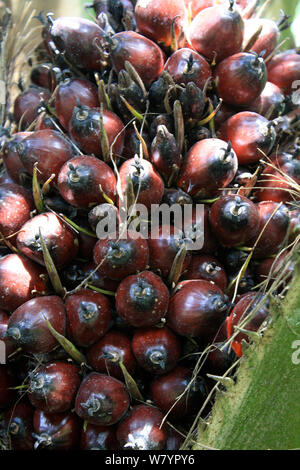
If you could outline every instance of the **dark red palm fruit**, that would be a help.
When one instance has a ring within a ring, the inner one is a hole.
[[[174,120],[168,114],[164,113],[157,115],[153,118],[149,128],[149,136],[152,141],[156,135],[157,131],[157,127],[160,125],[164,125],[167,127],[168,131],[174,134]]]
[[[78,234],[79,248],[77,257],[81,259],[81,260],[85,260],[87,261],[93,258],[93,250],[95,245],[98,239],[94,236],[89,235],[81,231]],[[80,226],[85,229],[89,230],[89,225],[80,221]]]
[[[239,53],[232,56],[228,57],[218,64],[214,72],[215,81],[219,97],[226,103],[232,106],[242,107],[250,104],[259,97],[265,86],[267,81],[267,76],[266,67],[263,59],[256,54],[245,52],[247,53]]]
[[[0,233],[5,237],[10,237],[9,239],[10,243],[15,244],[15,237],[11,238],[10,236],[17,233],[21,228],[30,218],[30,214],[34,207],[33,201],[30,192],[21,186],[14,184],[0,184]]]
[[[52,92],[54,91],[57,85],[59,77],[61,73],[60,69],[57,67],[53,67],[53,63],[42,63],[37,65],[31,70],[30,79],[33,84],[39,87],[45,88]]]
[[[119,212],[117,207],[109,203],[103,203],[96,206],[91,209],[88,214],[88,221],[90,226],[95,233],[98,225],[102,220],[103,224],[107,217],[111,218],[114,222],[115,230],[118,230],[120,221],[119,216]]]
[[[33,436],[35,440],[35,449],[52,450],[68,450],[77,449],[80,439],[81,425],[80,421],[76,415],[70,412],[58,413],[50,413],[40,410],[35,410],[33,420],[34,431]]]
[[[59,269],[69,264],[76,255],[78,251],[78,239],[74,231],[63,221],[57,215],[52,212],[47,212],[36,216],[26,222],[22,227],[17,236],[17,246],[21,253],[37,263],[43,266],[45,265],[39,230],[48,249],[56,267]]]
[[[221,290],[225,291],[228,283],[226,272],[223,266],[218,259],[212,256],[204,255],[193,255],[190,263],[182,278],[183,280],[201,279],[214,282]]]
[[[133,31],[123,31],[111,36],[109,45],[110,57],[114,70],[118,73],[123,69],[125,69],[125,62],[129,61],[134,67],[139,74],[145,85],[148,86],[160,75],[163,70],[165,60],[164,59],[164,55],[159,46],[149,39]]]
[[[164,184],[161,177],[150,162],[144,159],[140,159],[137,157],[125,161],[120,168],[119,175],[122,193],[125,194],[127,186],[128,179],[131,179],[135,196],[137,196],[137,203],[145,205],[147,209],[151,210],[151,204],[160,204],[164,191]]]
[[[255,271],[256,279],[259,284],[264,282],[268,289],[278,277],[278,276],[282,271],[287,263],[286,257],[289,253],[285,252],[278,257],[273,257],[267,258],[263,260],[256,266]],[[294,270],[294,263],[292,262],[288,268],[287,272],[290,272],[292,278]],[[284,286],[290,281],[290,277],[281,285],[277,291],[281,291]],[[268,278],[268,282],[266,282]]]
[[[258,30],[262,26],[262,29],[257,40],[255,42],[251,47],[251,51],[253,51],[259,54],[263,54],[264,59],[272,53],[276,47],[278,43],[280,36],[280,31],[275,21],[265,18],[250,18],[244,22],[244,41],[243,46],[246,46],[248,42]]]
[[[65,162],[73,157],[73,148],[71,143],[59,132],[49,129],[38,131],[33,132],[22,140],[18,146],[18,154],[22,163],[29,174],[32,175],[35,163],[37,163],[37,174],[39,181],[44,183],[50,178],[52,174],[55,174],[54,182],[56,182],[59,171]]]
[[[20,132],[14,134],[10,140],[6,141],[4,145],[1,150],[1,156],[8,174],[17,184],[22,184],[24,181],[24,177],[27,173],[25,168],[19,157],[18,152],[18,144],[26,137],[31,134],[28,132]]]
[[[35,128],[34,126],[34,131],[47,130],[57,130],[58,126],[57,120],[56,120],[51,116],[49,114],[48,116],[46,112],[41,112],[43,113],[40,113],[36,121]]]
[[[237,294],[240,295],[244,294],[254,289],[257,285],[257,284],[253,270],[248,268],[245,271],[241,277],[239,277],[239,281],[237,289]],[[235,292],[235,284],[232,284],[235,279],[239,276],[240,276],[240,272],[236,271],[235,273],[231,273],[228,277],[229,283],[229,285],[231,285],[230,289],[227,290],[227,294],[229,297],[233,297]]]
[[[259,234],[264,230],[254,250],[253,255],[254,258],[265,258],[277,253],[282,245],[288,232],[290,220],[289,212],[286,206],[272,201],[262,201],[257,204],[260,219],[259,224]],[[256,241],[256,237],[250,241],[249,246],[253,246]]]
[[[256,292],[249,292],[251,293],[244,294],[237,303],[231,312],[227,324],[227,330],[228,340],[236,331],[234,327],[239,325],[243,325],[242,327],[247,330],[253,331],[257,331],[267,317],[269,312],[267,303],[263,296]],[[231,344],[232,348],[237,356],[241,357],[243,353],[242,340],[248,341],[248,336],[243,333],[239,333],[234,338]],[[263,299],[264,302],[249,320],[245,323],[244,321]]]
[[[9,373],[8,367],[4,365],[0,365],[0,409],[4,409],[9,407],[12,403],[15,397],[15,393],[12,389],[14,383],[12,378],[10,374]]]
[[[168,308],[169,294],[168,289],[160,277],[150,271],[144,271],[138,274],[126,277],[120,284],[116,293],[116,307],[119,314],[127,323],[135,327],[142,327],[155,325],[163,318]]]
[[[88,374],[81,384],[76,399],[75,406],[75,410],[79,417],[91,424],[109,426],[118,422],[124,415],[127,411],[130,403],[130,398],[123,383],[112,377],[95,372]]]
[[[0,341],[1,341],[5,344],[4,349],[5,347],[5,359],[7,364],[8,360],[8,359],[11,354],[15,351],[15,348],[12,342],[6,335],[8,324],[9,319],[9,315],[5,312],[1,310],[0,311]],[[0,348],[2,348],[2,345],[0,345]]]
[[[225,187],[231,182],[235,175],[237,170],[238,162],[236,154],[231,145],[219,139],[213,138],[202,140],[193,145],[185,157],[180,173],[177,185],[191,196],[203,199],[213,197],[218,194],[218,190]]]
[[[300,210],[296,208],[297,209],[294,209],[289,212],[290,218],[289,237],[289,243],[292,243],[300,233]]]
[[[215,129],[218,130],[224,122],[236,113],[236,109],[233,109],[235,108],[229,106],[228,104],[222,103],[222,104],[214,119]]]
[[[181,351],[181,346],[179,338],[167,327],[157,328],[156,327],[139,329],[134,333],[132,340],[132,349],[137,361],[141,367],[151,374],[156,375],[161,375],[170,371],[175,368],[180,357]]]
[[[129,338],[124,334],[118,331],[112,331],[109,332],[95,344],[88,349],[88,356],[89,364],[98,372],[104,373],[123,381],[124,377],[122,370],[119,366],[121,361],[130,375],[134,374],[136,366],[136,362],[131,349],[131,344]]]
[[[228,311],[229,305],[228,297],[223,292],[217,285],[209,281],[203,280],[191,280],[182,282],[177,286],[178,290],[174,293],[170,300],[167,318],[167,324],[177,334],[186,336],[199,337],[208,343],[214,338],[225,319]]]
[[[171,177],[173,179],[177,174],[180,168],[182,160],[182,156],[178,147],[177,142],[173,134],[169,133],[168,129],[163,125],[158,127],[156,136],[152,142],[151,147],[151,160],[154,166],[159,173],[164,178],[167,184]]]
[[[69,295],[65,302],[69,332],[75,344],[82,347],[88,347],[95,343],[100,338],[105,335],[109,327],[111,316],[111,306],[109,300],[102,294],[87,289],[83,289],[76,293]]]
[[[188,82],[185,88],[181,91],[179,96],[179,100],[181,104],[183,117],[187,120],[191,122],[198,120],[202,117],[205,106],[205,98],[204,94],[201,89],[196,86],[194,82]],[[194,128],[195,142],[202,139],[210,137],[209,130],[202,126],[198,126]],[[189,142],[193,141],[189,135]]]
[[[194,206],[192,209],[192,213],[190,217],[188,213],[185,216],[184,222],[186,235],[189,236],[196,233],[203,236],[203,245],[201,249],[197,250],[193,250],[194,254],[209,254],[214,255],[218,247],[218,243],[216,238],[212,230],[210,225],[209,218],[210,209],[208,205],[204,205],[204,213],[198,213],[197,208]]]
[[[186,204],[192,204],[193,202],[192,198],[189,195],[179,188],[165,188],[164,195],[161,203],[165,203],[171,206],[175,204],[179,204],[179,205],[183,206]]]
[[[296,198],[291,192],[293,181],[297,184],[300,184],[300,160],[292,155],[286,154],[275,156],[273,163],[276,167],[276,168],[267,165],[262,173],[257,185],[261,188],[255,192],[256,201],[262,201],[287,202]]]
[[[230,6],[216,6],[202,10],[196,16],[191,23],[187,31],[187,35],[192,48],[210,60],[216,59],[217,63],[221,61],[225,58],[241,51],[243,41],[244,23],[239,11],[234,6],[234,2],[230,2]]]
[[[103,157],[101,146],[100,117],[100,113],[98,108],[90,108],[80,104],[74,108],[72,116],[69,125],[69,133],[72,138],[84,153],[88,155],[93,155],[100,158]],[[103,110],[103,125],[107,135],[109,146],[114,144],[112,148],[115,155],[121,155],[123,150],[124,142],[124,126],[120,118],[114,113],[108,110]]]
[[[201,11],[209,7],[213,7],[215,4],[215,0],[184,0],[185,6],[190,9],[191,17],[193,18]]]
[[[230,141],[238,159],[239,165],[246,165],[255,163],[263,157],[261,151],[267,155],[270,153],[275,142],[276,134],[272,121],[269,121],[264,117],[256,113],[246,111],[237,113],[226,121],[219,130],[218,137],[226,141]]]
[[[146,269],[149,259],[149,251],[148,242],[137,233],[129,231],[126,233],[121,232],[122,238],[119,239],[118,234],[112,235],[103,239],[100,239],[96,244],[94,250],[94,261],[97,265],[101,263],[101,271],[105,277],[115,280],[122,280],[127,276]]]
[[[175,26],[175,36],[178,37],[181,31],[180,30],[184,23],[186,15],[186,12],[184,0],[165,0],[163,4],[158,0],[150,0],[145,3],[143,0],[138,0],[135,7],[135,17],[138,30],[144,35],[157,43],[162,44],[166,46],[170,46],[172,38],[171,37],[171,30],[172,24],[175,20],[174,28]]]
[[[230,274],[238,272],[245,262],[249,254],[245,252],[235,248],[230,248],[226,250],[223,250],[222,256],[222,260],[226,270],[227,274]]]
[[[122,153],[122,157],[126,159],[130,159],[133,155],[140,154],[140,150],[141,142],[137,135],[135,130],[130,128],[129,129],[127,128],[125,132],[124,148]],[[150,144],[151,144],[149,135],[147,131],[143,131],[142,134],[141,134],[146,145],[148,152],[149,154],[150,152]]]
[[[33,450],[34,444],[34,440],[32,436],[33,428],[33,422],[34,408],[26,401],[28,400],[23,399],[12,406],[5,414],[5,422],[9,436],[10,441],[12,450],[19,450],[17,451],[26,450]]]
[[[61,299],[57,296],[46,296],[35,298],[24,303],[14,311],[8,322],[7,336],[12,339],[13,343],[18,347],[21,347],[26,352],[34,354],[52,351],[58,344],[57,341],[52,334],[49,329],[46,321],[48,320],[54,329],[63,336],[65,334],[66,324],[66,317],[64,305]]]
[[[116,429],[112,426],[109,427],[90,424],[87,424],[86,429],[83,428],[81,433],[80,448],[82,450],[117,450],[119,446],[116,437]]]
[[[299,80],[300,76],[300,55],[291,51],[284,51],[274,56],[267,64],[268,80],[278,86],[286,96],[287,95],[291,94],[295,89],[293,85],[295,81]]]
[[[259,232],[259,213],[256,205],[249,199],[243,196],[235,194],[228,194],[218,199],[212,206],[210,212],[210,222],[212,229],[220,243],[224,246],[231,247],[241,245],[247,246],[247,243],[254,238],[258,236]]]
[[[119,281],[114,281],[110,279],[104,277],[100,270],[95,271],[98,266],[93,262],[89,262],[85,263],[79,261],[77,262],[73,262],[60,272],[62,281],[67,288],[71,290],[75,288],[84,280],[89,277],[89,284],[98,288],[114,292],[117,288],[119,284]]]
[[[164,449],[167,437],[166,426],[162,426],[163,414],[157,408],[147,405],[135,405],[118,426],[116,436],[121,448],[127,450],[160,450]]]
[[[252,102],[248,107],[249,111],[255,112],[263,116],[268,117],[268,119],[273,119],[277,117],[283,113],[285,108],[285,97],[280,88],[279,88],[274,84],[270,82],[267,82],[263,90],[257,99]]]
[[[15,121],[21,126],[21,130],[24,130],[32,124],[34,120],[38,117],[38,112],[43,102],[47,102],[50,98],[50,94],[49,90],[42,88],[31,86],[29,89],[21,93],[15,100],[13,113]]]
[[[95,46],[95,41],[99,42],[103,42],[103,34],[101,28],[93,21],[78,17],[59,17],[53,22],[48,15],[51,39],[60,52],[64,53],[67,60],[77,67],[87,70],[94,71],[100,71],[100,57],[98,49]]]
[[[79,100],[82,106],[87,106],[90,108],[97,108],[99,105],[99,100],[97,87],[91,82],[85,79],[74,78],[73,79],[68,78],[59,84],[55,97],[55,108],[57,116],[62,126],[67,130],[69,129],[69,124],[71,120],[74,108],[77,106]]]
[[[82,155],[73,158],[67,162],[62,166],[58,176],[58,188],[61,195],[68,203],[75,207],[84,208],[106,202],[103,192],[114,202],[116,195],[116,178],[112,169],[107,164],[95,157]]]
[[[47,288],[47,279],[45,270],[24,256],[16,254],[8,254],[0,259],[0,308],[6,311],[13,311],[25,302],[31,299],[37,295],[45,295]]]
[[[168,426],[167,431],[168,431],[167,438],[165,446],[165,450],[172,451],[179,451],[185,440],[185,439],[184,435],[170,426]]]
[[[29,390],[28,397],[31,403],[36,409],[44,411],[48,413],[61,413],[70,410],[73,405],[77,391],[79,388],[81,381],[80,374],[79,376],[80,368],[70,363],[58,362],[54,362],[49,364],[43,365],[34,370],[30,375],[29,379]]]
[[[156,272],[164,278],[167,278],[171,270],[175,257],[182,246],[185,242],[181,231],[174,227],[169,225],[163,225],[158,227],[154,227],[151,231],[150,238],[148,239],[150,259],[149,263],[151,270]],[[182,268],[182,272],[187,268],[191,259],[191,254],[188,250]]]
[[[235,357],[235,354],[232,354],[232,351],[230,347],[224,347],[224,342],[215,342],[206,356],[203,365],[201,369],[201,374],[203,372],[215,375],[222,376],[226,373],[231,366]],[[227,339],[226,330],[225,331],[225,336],[224,341]]]
[[[192,374],[189,369],[181,366],[180,365],[167,374],[154,378],[150,385],[150,395],[155,405],[159,407],[164,414],[168,412],[168,419],[177,421],[200,409],[202,403],[206,397],[206,387],[203,379],[198,378],[191,384],[192,378]]]
[[[166,71],[172,76],[176,84],[187,84],[192,81],[196,86],[202,90],[205,84],[212,74],[211,68],[206,59],[195,51],[188,48],[182,48],[174,52],[168,59],[165,64],[164,69]]]

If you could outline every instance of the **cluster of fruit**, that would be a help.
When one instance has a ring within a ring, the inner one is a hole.
[[[296,50],[278,51],[280,31],[288,26],[288,19],[283,13],[278,22],[260,18],[257,1],[243,0],[94,0],[95,19],[43,17],[43,41],[38,51],[39,63],[32,65],[31,85],[14,100],[12,130],[3,129],[1,154],[5,168],[0,183],[0,233],[2,239],[0,265],[0,338],[6,347],[6,365],[0,365],[0,442],[11,449],[179,449],[200,408],[202,418],[210,414],[213,378],[222,376],[242,354],[248,331],[256,331],[268,321],[268,298],[258,287],[275,284],[271,269],[282,270],[290,250],[284,248],[296,238],[299,228],[300,149],[297,136],[299,110],[292,94],[295,81],[300,79],[300,57]],[[150,209],[155,204],[194,205],[188,227],[194,230],[204,224],[204,245],[195,251],[185,249],[186,233],[180,238],[173,225],[167,237],[161,227],[148,240],[129,231],[126,237],[119,237],[124,224],[119,218],[120,200],[125,197]],[[116,232],[98,240],[95,229],[110,210],[117,216]],[[196,204],[204,204],[204,219],[197,220]],[[284,295],[285,285],[278,285],[273,293]],[[288,278],[294,267],[289,263]]]

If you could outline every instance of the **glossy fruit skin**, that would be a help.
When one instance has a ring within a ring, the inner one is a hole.
[[[12,378],[9,374],[9,372],[7,366],[1,365],[0,366],[0,408],[1,410],[6,408],[10,406],[12,403],[15,397],[15,393],[14,392],[11,388],[13,387],[13,382]]]
[[[91,424],[109,426],[119,421],[124,415],[128,409],[130,401],[128,394],[123,383],[112,377],[99,373],[93,372],[86,376],[86,377],[81,384],[76,399],[75,406],[75,410],[79,417]]]
[[[166,0],[163,4],[158,0],[150,0],[146,2],[140,0],[136,2],[135,11],[135,17],[138,29],[142,34],[151,39],[157,43],[162,43],[166,46],[171,45],[171,29],[172,23],[175,17],[178,17],[175,23],[175,34],[177,38],[180,32],[180,27],[183,23],[186,16],[184,0],[178,0],[175,2],[171,0]]]
[[[30,134],[27,132],[18,132],[13,135],[11,139],[5,142],[1,150],[1,156],[3,159],[5,167],[7,172],[14,182],[18,184],[22,184],[25,176],[27,172],[24,166],[19,157],[17,149],[17,145],[22,141],[24,137],[28,136]]]
[[[266,226],[254,250],[253,256],[260,259],[274,254],[278,252],[283,243],[288,231],[290,222],[289,213],[286,206],[272,201],[263,201],[257,204],[257,208],[259,212],[260,219],[259,228],[259,234],[266,224]],[[252,246],[255,243],[256,239],[252,239],[248,246]],[[274,215],[272,215],[274,211]]]
[[[182,232],[175,227],[167,225],[163,225],[155,228],[151,231],[151,236],[148,241],[149,245],[149,253],[150,255],[149,262],[151,270],[159,274],[164,279],[168,277],[173,264],[174,260],[184,241]],[[186,269],[189,264],[191,257],[191,253],[188,251],[185,258],[182,269],[182,273]]]
[[[16,99],[14,103],[14,110],[13,112],[15,121],[19,124],[21,120],[21,130],[27,130],[25,129],[31,125],[38,115],[38,111],[41,106],[43,102],[47,102],[51,96],[49,91],[47,89],[36,87],[30,87],[29,89],[21,93]]]
[[[214,72],[215,81],[219,97],[223,99],[228,105],[239,107],[248,105],[259,97],[265,86],[267,81],[266,67],[263,59],[251,53],[238,53],[225,59],[220,63],[219,63]]]
[[[132,339],[132,346],[133,352],[140,366],[148,372],[154,375],[161,375],[166,373],[175,368],[180,357],[181,351],[181,346],[178,337],[170,330],[166,327],[160,328],[151,327],[153,328],[144,328],[136,330],[136,331]]]
[[[151,382],[150,389],[150,395],[155,404],[161,409],[164,414],[168,412],[175,403],[177,398],[186,391],[186,392],[173,408],[168,415],[170,420],[174,420],[176,421],[185,417],[201,407],[201,402],[204,398],[204,384],[202,380],[199,381],[200,389],[198,389],[198,385],[195,380],[194,386],[192,385],[190,389],[186,390],[192,379],[192,374],[190,370],[182,366],[178,366],[170,372],[168,374],[157,377]]]
[[[10,409],[6,411],[5,416],[5,421],[11,442],[11,446],[12,450],[33,450],[34,440],[32,436],[33,428],[33,420],[34,408],[25,399],[13,405]]]
[[[293,196],[290,191],[291,189],[292,180],[294,180],[296,184],[300,184],[300,160],[288,154],[281,155],[270,156],[273,164],[278,170],[268,165],[262,173],[260,180],[257,185],[262,189],[258,189],[255,193],[256,201],[262,201],[287,202],[297,198],[297,196]]]
[[[54,118],[44,112],[41,112],[38,117],[34,128],[35,131],[51,129],[49,130],[57,130],[58,126],[57,128],[58,122]]]
[[[125,194],[128,180],[130,178],[132,182],[134,192],[137,197],[137,204],[144,204],[149,211],[152,204],[159,204],[163,196],[164,190],[164,183],[161,177],[150,162],[144,159],[141,162],[137,159],[133,158],[124,162],[120,168],[119,173],[122,193]]]
[[[1,234],[5,237],[9,237],[17,232],[30,217],[30,213],[34,208],[34,206],[30,192],[21,186],[7,183],[8,184],[0,184],[0,228]],[[15,242],[15,237],[8,239],[13,245]]]
[[[293,242],[299,234],[300,232],[300,210],[296,208],[296,209],[291,210],[289,214],[290,216],[289,239],[289,243]]]
[[[55,90],[57,83],[59,77],[62,71],[57,67],[53,67],[53,63],[45,63],[43,64],[39,64],[34,67],[31,71],[30,78],[33,84],[39,87],[45,88],[52,92]]]
[[[188,48],[181,48],[174,52],[168,59],[165,64],[164,69],[166,71],[171,75],[175,83],[179,84],[193,82],[202,90],[205,84],[212,74],[211,67],[205,58],[200,54]]]
[[[232,336],[235,331],[234,326],[242,322],[251,312],[262,299],[263,301],[263,296],[255,292],[250,292],[242,296],[231,312],[227,324],[227,330],[228,340]],[[263,304],[251,319],[242,327],[248,330],[257,331],[261,325],[267,317],[269,312],[266,303]],[[248,340],[248,336],[243,333],[239,333],[232,341],[232,347],[238,357],[241,357],[243,353],[241,343],[242,339]]]
[[[44,411],[48,413],[61,413],[70,410],[73,405],[77,391],[80,385],[81,379],[79,375],[80,368],[70,363],[58,362],[54,362],[37,368],[30,376],[28,397],[31,403],[36,409]]]
[[[43,239],[50,253],[56,267],[59,269],[69,264],[72,259],[76,256],[78,249],[78,240],[74,231],[56,215],[52,212],[48,212],[38,215],[27,221],[22,227],[17,237],[17,246],[21,253],[25,255],[32,260],[43,266],[45,265],[39,232],[40,231]]]
[[[78,418],[75,414],[70,412],[58,413],[49,413],[39,410],[35,410],[33,418],[34,431],[36,442],[35,444],[38,449],[49,450],[69,450],[76,449],[79,443],[81,426],[80,420]]]
[[[255,163],[262,158],[262,153],[257,149],[260,148],[267,156],[270,152],[275,142],[276,134],[274,128],[266,118],[256,113],[246,111],[237,113],[226,121],[221,127],[219,131],[219,138],[230,141],[234,150],[235,151],[240,165],[246,165]]]
[[[176,333],[180,335],[197,337],[208,342],[214,338],[226,317],[229,305],[227,296],[223,292],[217,285],[205,280],[191,280],[182,282],[177,286],[178,290],[173,295],[170,300],[167,318],[167,325]]]
[[[287,262],[286,257],[288,254],[288,252],[284,252],[279,256],[264,259],[256,266],[255,273],[258,284],[259,283],[265,282],[268,289],[276,280],[280,272],[284,269]],[[290,273],[290,276],[287,276],[284,283],[283,283],[275,290],[280,293],[288,284],[291,280],[295,267],[293,261],[288,267],[285,273]],[[266,283],[267,279],[270,280]]]
[[[236,358],[234,353],[232,353],[230,346],[224,348],[224,342],[219,342],[221,343],[216,342],[211,348],[211,350],[208,354],[203,365],[202,373],[205,371],[210,374],[217,375],[221,376],[225,374],[228,369],[229,369],[233,362]],[[226,341],[227,337],[227,324],[225,327],[225,336],[224,340]]]
[[[215,1],[213,0],[184,0],[186,8],[190,8],[192,17],[193,18],[201,11],[209,7],[215,6],[214,5]]]
[[[167,184],[168,184],[170,178],[174,179],[174,175],[178,173],[182,161],[182,157],[175,138],[173,134],[169,133],[169,132],[165,126],[158,126],[156,136],[152,142],[151,147],[151,160],[156,169],[162,177],[163,176]]]
[[[103,41],[103,35],[99,26],[94,22],[87,19],[76,17],[61,17],[56,19],[50,27],[51,38],[59,50],[65,53],[66,58],[77,67],[93,71],[100,71],[99,59],[100,60],[98,49],[94,46],[94,41],[101,42]]]
[[[164,197],[163,195],[162,203],[165,203],[171,206],[175,204],[180,204],[178,205],[184,206],[184,204],[192,204],[193,200],[192,199],[189,195],[179,188],[166,188],[164,192]]]
[[[111,330],[88,350],[88,358],[91,365],[97,372],[106,373],[120,380],[124,381],[124,376],[119,364],[122,361],[127,371],[131,376],[135,373],[136,362],[132,353],[130,340],[126,335],[118,331]]]
[[[58,176],[58,188],[61,195],[68,203],[75,207],[83,208],[106,202],[102,192],[100,191],[99,184],[104,192],[113,202],[116,196],[116,178],[111,168],[106,164],[95,157],[82,155],[75,157],[68,161],[61,169]],[[85,190],[89,186],[89,191]]]
[[[165,427],[160,428],[163,419],[163,415],[157,408],[146,405],[135,405],[118,426],[116,435],[119,443],[122,449],[143,450],[160,450],[164,448],[167,436]]]
[[[236,154],[228,145],[224,140],[213,138],[209,139],[205,139],[194,144],[188,152],[184,160],[180,173],[177,185],[191,196],[203,199],[212,197],[217,195],[219,188],[226,187],[233,179],[237,170],[238,163]]]
[[[247,107],[249,111],[255,112],[270,119],[273,119],[284,113],[285,105],[285,97],[280,88],[268,81],[267,82],[263,90],[257,99],[255,100]]]
[[[212,206],[210,212],[210,223],[213,231],[221,244],[228,247],[232,247],[238,245],[246,246],[249,241],[258,235],[259,231],[259,213],[255,204],[249,199],[243,196],[233,194],[229,194],[218,199]]]
[[[57,341],[52,334],[47,326],[46,319],[50,322],[53,328],[60,334],[65,335],[66,323],[66,318],[64,305],[61,299],[57,296],[45,296],[30,300],[24,303],[14,311],[9,320],[7,334],[12,340],[17,347],[21,347],[25,351],[32,354],[41,353],[46,353],[51,351],[58,345]]]
[[[82,106],[87,106],[90,108],[97,108],[99,105],[99,101],[97,87],[91,82],[85,79],[74,78],[74,79],[68,78],[59,85],[55,98],[55,109],[59,120],[64,129],[68,130],[74,109],[77,105],[77,101],[78,99]]]
[[[251,46],[251,50],[259,54],[263,53],[262,57],[265,58],[273,52],[276,47],[280,37],[280,32],[277,25],[275,21],[265,18],[255,18],[244,21],[244,46],[248,41],[258,29],[262,25],[262,30],[258,38],[255,43]]]
[[[164,316],[168,307],[169,295],[167,287],[163,282],[160,277],[150,271],[144,271],[138,274],[126,277],[118,287],[116,295],[116,305],[119,315],[129,324],[136,327],[151,326],[159,322]]]
[[[98,108],[89,108],[85,106],[77,107],[76,106],[73,111],[72,118],[69,124],[69,133],[72,138],[84,153],[88,155],[93,155],[99,158],[103,158],[100,139],[100,113]],[[109,146],[113,144],[113,153],[116,155],[121,155],[123,150],[124,142],[124,126],[120,118],[113,112],[103,109],[103,125],[107,134]]]
[[[118,447],[118,443],[116,437],[116,431],[114,427],[101,426],[97,425],[87,424],[86,429],[82,429],[81,435],[80,448],[82,450],[116,450]]]
[[[43,183],[47,181],[52,176],[50,175],[55,174],[54,182],[56,182],[59,171],[64,163],[73,157],[73,147],[60,132],[49,129],[45,129],[47,130],[35,131],[21,141],[18,147],[18,154],[22,163],[30,175],[32,175],[35,163],[37,162],[38,173],[37,171],[38,180]]]
[[[97,265],[101,263],[101,270],[104,275],[110,279],[117,280],[121,280],[129,275],[145,269],[149,260],[149,253],[148,242],[138,234],[128,231],[126,237],[121,239],[118,242],[118,235],[111,235],[111,238],[106,238],[98,241],[95,246],[94,251],[94,261]]]
[[[225,292],[228,282],[226,272],[223,266],[218,259],[212,256],[204,255],[193,255],[190,263],[182,278],[184,280],[201,279],[214,282],[221,289]]]
[[[219,62],[225,58],[241,51],[243,39],[244,24],[241,16],[237,10],[232,10],[226,6],[215,6],[200,11],[193,20],[188,30],[188,35],[192,48],[212,61],[216,53],[216,61]]]
[[[69,295],[66,300],[65,303],[69,331],[73,341],[77,346],[88,347],[95,343],[100,338],[105,335],[109,327],[111,316],[111,306],[108,298],[102,294],[86,289],[82,289],[82,290],[74,294]]]
[[[268,76],[268,80],[278,86],[282,90],[285,95],[289,95],[294,91],[293,84],[295,81],[300,79],[300,55],[289,51],[285,51],[278,54],[269,61],[267,67]]]
[[[9,316],[6,311],[5,313],[3,310],[0,310],[0,341],[2,341],[5,345],[5,353],[6,363],[8,362],[8,358],[15,350],[15,348],[11,340],[6,335],[8,322],[9,320]],[[4,392],[0,392],[2,393],[1,397],[5,396],[4,395]],[[2,352],[2,350],[3,346],[1,345],[0,347]],[[2,408],[1,404],[0,408]]]
[[[0,259],[0,308],[6,311],[13,311],[27,301],[39,294],[45,293],[47,289],[47,281],[41,275],[46,276],[46,271],[45,270],[24,256],[15,254],[9,254]]]
[[[120,219],[119,216],[119,212],[116,206],[113,205],[108,203],[102,203],[92,208],[89,212],[88,217],[88,221],[90,226],[95,233],[97,232],[97,227],[99,223],[99,222],[104,221],[106,217],[112,217],[115,222],[116,227],[115,228],[116,230],[119,229],[119,223]]]
[[[135,67],[141,78],[146,86],[150,85],[161,73],[163,71],[164,63],[164,55],[161,49],[154,42],[138,33],[131,31],[124,31],[111,36],[112,43],[110,47],[110,56],[114,70],[118,73],[123,69],[125,69],[125,62],[128,61]]]

